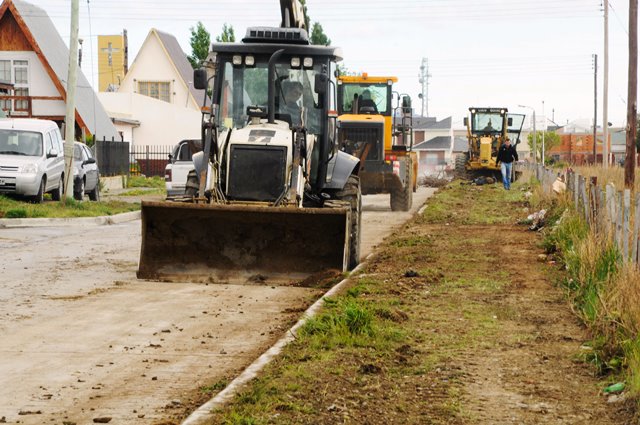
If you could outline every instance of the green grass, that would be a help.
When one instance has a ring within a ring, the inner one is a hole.
[[[108,216],[131,211],[135,211],[140,209],[140,205],[123,202],[112,201],[110,202],[96,202],[86,201],[80,202],[72,199],[68,199],[64,202],[45,202],[41,204],[32,204],[23,200],[15,199],[0,195],[0,218],[56,218],[87,217]]]
[[[120,193],[118,196],[132,196],[155,195],[165,195],[166,193],[164,186],[163,188],[141,189],[135,189],[129,190],[125,192]]]
[[[136,176],[132,176],[127,179],[126,187],[129,188],[142,188],[140,187],[148,188],[165,189],[165,182],[164,177],[156,176],[152,177]]]
[[[424,221],[432,223],[444,223],[470,225],[501,224],[507,223],[524,214],[520,212],[525,206],[524,190],[530,185],[524,182],[515,182],[510,191],[506,191],[498,184],[475,186],[471,186],[466,182],[455,181],[439,191],[435,199],[428,201],[422,217]]]

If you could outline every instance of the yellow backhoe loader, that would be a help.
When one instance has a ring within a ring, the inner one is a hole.
[[[330,80],[336,62],[341,60],[341,50],[335,47],[310,45],[299,1],[281,1],[282,23],[280,28],[257,27],[249,29],[241,43],[214,43],[204,67],[194,72],[194,87],[212,92],[212,104],[204,107],[202,127],[203,150],[193,156],[194,169],[190,172],[185,195],[165,202],[142,202],[142,245],[138,273],[139,278],[179,281],[244,282],[287,282],[329,269],[345,271],[356,266],[359,260],[361,203],[358,159],[338,149],[335,114],[330,114],[330,101],[335,95],[335,86]]]
[[[339,76],[337,80],[338,88],[338,120],[340,149],[359,158],[361,162],[359,175],[363,194],[390,193],[390,207],[394,211],[408,211],[412,205],[412,197],[417,188],[418,163],[416,153],[412,151],[413,143],[411,98],[407,95],[401,95],[393,91],[393,84],[397,82],[397,77],[371,76],[365,73],[357,76]]]

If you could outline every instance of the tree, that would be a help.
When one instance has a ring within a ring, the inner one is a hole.
[[[544,134],[545,156],[547,156],[551,148],[558,146],[561,142],[560,136],[556,132],[545,131]],[[538,131],[536,134],[536,149],[537,147],[536,157],[540,157],[542,152],[542,131]],[[528,145],[531,152],[533,152],[533,133],[530,133],[527,138]]]
[[[190,42],[192,52],[188,59],[191,65],[196,70],[206,58],[209,52],[211,40],[211,36],[202,23],[203,22],[198,21],[197,26],[190,28],[191,33]]]
[[[311,32],[310,40],[311,44],[316,45],[322,45],[327,46],[331,44],[331,41],[324,32],[322,27],[320,23],[314,22]]]
[[[338,71],[338,75],[341,76],[358,76],[362,74],[354,71],[350,71],[346,66],[346,65],[340,63],[336,63],[336,70]]]
[[[225,22],[222,29],[222,32],[220,36],[216,37],[216,41],[219,42],[235,42],[235,37],[234,30],[232,25],[227,25]]]
[[[306,1],[307,0],[300,0],[301,3],[303,7],[303,11],[305,22],[305,28],[306,28],[308,32],[310,28],[310,21],[307,10]]]

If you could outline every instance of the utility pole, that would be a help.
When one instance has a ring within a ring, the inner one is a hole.
[[[428,81],[431,76],[429,73],[428,64],[428,59],[423,57],[420,69],[419,81],[421,85],[421,92],[419,96],[422,102],[422,109],[421,116],[429,116],[428,111]]]
[[[625,160],[625,188],[633,190],[634,186],[636,158],[637,114],[637,78],[638,30],[637,26],[638,22],[638,0],[629,0],[629,44],[628,92],[627,111],[626,153]]]
[[[598,57],[597,54],[593,54],[594,62],[594,109],[593,132],[593,163],[596,164],[597,162],[597,152],[596,148],[597,144],[597,61]]]
[[[608,40],[609,36],[608,31],[608,18],[609,2],[608,0],[604,0],[604,65],[603,96],[603,167],[608,169],[609,161],[609,148],[608,143],[609,139],[608,132],[608,81],[609,63]]]
[[[69,54],[69,63],[66,93],[65,142],[64,146],[65,166],[65,196],[73,196],[73,159],[75,131],[75,95],[77,78],[78,58],[79,9],[79,0],[71,0],[71,24]]]

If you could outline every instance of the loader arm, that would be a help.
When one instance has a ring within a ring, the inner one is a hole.
[[[281,25],[282,28],[297,28],[306,29],[306,23],[304,11],[304,7],[299,0],[280,0],[282,20]]]

